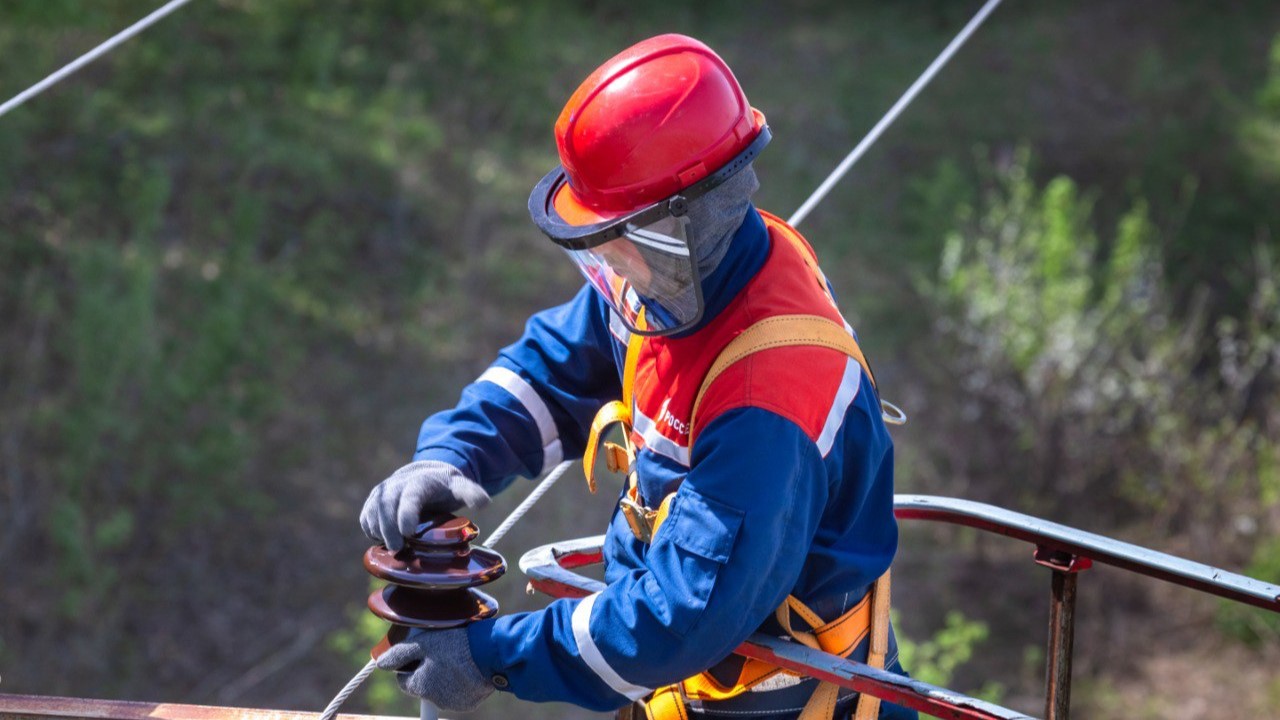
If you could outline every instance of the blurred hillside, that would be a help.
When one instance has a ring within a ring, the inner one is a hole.
[[[979,6],[977,2],[611,2],[203,0],[0,121],[0,691],[320,710],[356,668],[377,629],[361,619],[366,582],[357,513],[369,489],[408,458],[422,418],[450,404],[535,310],[569,299],[580,278],[525,217],[526,193],[556,161],[550,126],[574,86],[601,61],[638,39],[669,30],[698,36],[723,54],[776,135],[759,162],[759,205],[786,216],[862,136]],[[898,439],[898,489],[980,499],[1280,582],[1280,5],[1264,2],[1084,2],[1007,2],[804,226],[864,343],[886,393],[913,417]],[[1075,700],[1080,717],[1266,717],[1280,700],[1280,621],[1100,570],[1082,578]],[[969,660],[946,674],[952,685],[1038,714],[1048,580],[1019,547],[957,531],[906,527],[894,590],[904,635],[920,642],[920,663],[936,666],[960,626]],[[154,8],[148,1],[11,0],[0,6],[0,98],[8,98]],[[570,476],[500,546],[512,563],[533,544],[602,531],[611,503]],[[474,716],[594,717],[568,707],[530,708],[501,697]],[[505,612],[538,607],[515,570],[496,587]],[[384,684],[348,706],[412,713]],[[526,483],[474,517],[490,530],[523,495]]]

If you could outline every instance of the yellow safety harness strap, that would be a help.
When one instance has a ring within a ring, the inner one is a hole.
[[[883,669],[887,647],[889,617],[888,613],[890,580],[886,572],[859,603],[831,622],[826,622],[797,598],[789,596],[775,612],[776,619],[789,636],[806,646],[845,658],[871,635],[868,664]],[[671,720],[687,717],[686,700],[717,701],[736,697],[778,674],[789,671],[759,660],[746,658],[732,686],[723,685],[709,672],[703,672],[680,683],[658,689],[644,705],[648,720]],[[800,715],[801,720],[831,719],[839,696],[839,686],[824,682],[819,684]],[[873,719],[878,712],[878,700],[864,694],[858,700],[858,720]],[[802,630],[796,626],[797,619],[812,629]]]
[[[628,339],[627,350],[624,361],[622,395],[622,401],[630,410],[634,399],[633,395],[637,365],[639,356],[645,337],[633,332]],[[644,309],[642,308],[637,317],[637,327],[642,328],[646,326]]]
[[[803,238],[780,218],[766,211],[757,210],[766,220],[773,220],[772,228],[776,230],[791,244],[798,250],[803,260],[816,277],[824,292],[828,292],[828,286],[825,276],[817,262],[816,254]]]
[[[688,710],[679,683],[658,689],[644,704],[644,711],[646,720],[689,720]]]
[[[773,348],[791,346],[811,346],[824,347],[844,353],[858,362],[875,387],[875,381],[868,363],[856,340],[842,326],[831,320],[815,315],[793,314],[769,317],[750,326],[731,341],[721,352],[707,372],[695,398],[691,414],[690,427],[695,428],[697,413],[706,392],[719,376],[731,366],[754,353]]]
[[[875,583],[871,592],[872,599],[871,638],[867,664],[878,669],[884,668],[888,651],[888,634],[890,622],[890,573],[888,569]],[[873,720],[879,715],[880,699],[864,692],[859,698],[854,720]]]
[[[630,407],[622,402],[615,400],[608,403],[599,410],[593,420],[583,458],[583,468],[590,493],[597,492],[597,483],[595,477],[595,463],[602,436],[612,425],[623,424],[625,450],[608,442],[607,450],[610,470],[623,469],[617,467],[622,458],[618,458],[618,451],[624,452],[628,468],[635,455],[630,442],[630,434],[632,417]]]
[[[593,420],[583,458],[583,468],[589,491],[594,494],[599,487],[595,477],[595,463],[603,435],[613,424],[622,424],[624,448],[607,442],[608,464],[612,472],[624,471],[629,473],[635,458],[635,449],[631,442],[633,397],[636,371],[638,360],[644,337],[634,332],[629,337],[624,363],[622,382],[622,400],[609,402],[599,410]],[[643,307],[637,317],[637,327],[645,327],[645,315]]]

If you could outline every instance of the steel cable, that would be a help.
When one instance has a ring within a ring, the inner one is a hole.
[[[915,82],[908,89],[881,119],[814,191],[786,222],[796,227],[825,197],[834,186],[880,136],[914,98],[933,78],[999,4],[1003,0],[989,0]]]
[[[0,116],[21,105],[31,98],[56,84],[86,65],[109,52],[119,45],[135,36],[156,22],[190,2],[192,0],[172,0],[166,4],[47,77],[0,106]]]

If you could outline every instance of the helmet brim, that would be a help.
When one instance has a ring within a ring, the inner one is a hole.
[[[752,142],[728,163],[708,176],[683,189],[676,195],[632,211],[612,213],[595,209],[584,203],[574,191],[562,166],[555,167],[541,179],[530,194],[528,208],[531,218],[543,233],[559,245],[569,250],[586,249],[621,236],[628,225],[646,225],[662,217],[684,215],[690,202],[718,186],[750,164],[772,138],[768,126],[762,124]]]

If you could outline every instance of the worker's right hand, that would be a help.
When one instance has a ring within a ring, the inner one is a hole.
[[[360,519],[362,529],[371,539],[383,542],[391,551],[397,551],[404,546],[404,537],[414,532],[424,512],[453,512],[464,506],[475,508],[486,504],[490,498],[481,486],[457,468],[444,462],[428,460],[413,462],[401,468],[373,489],[363,507]]]

